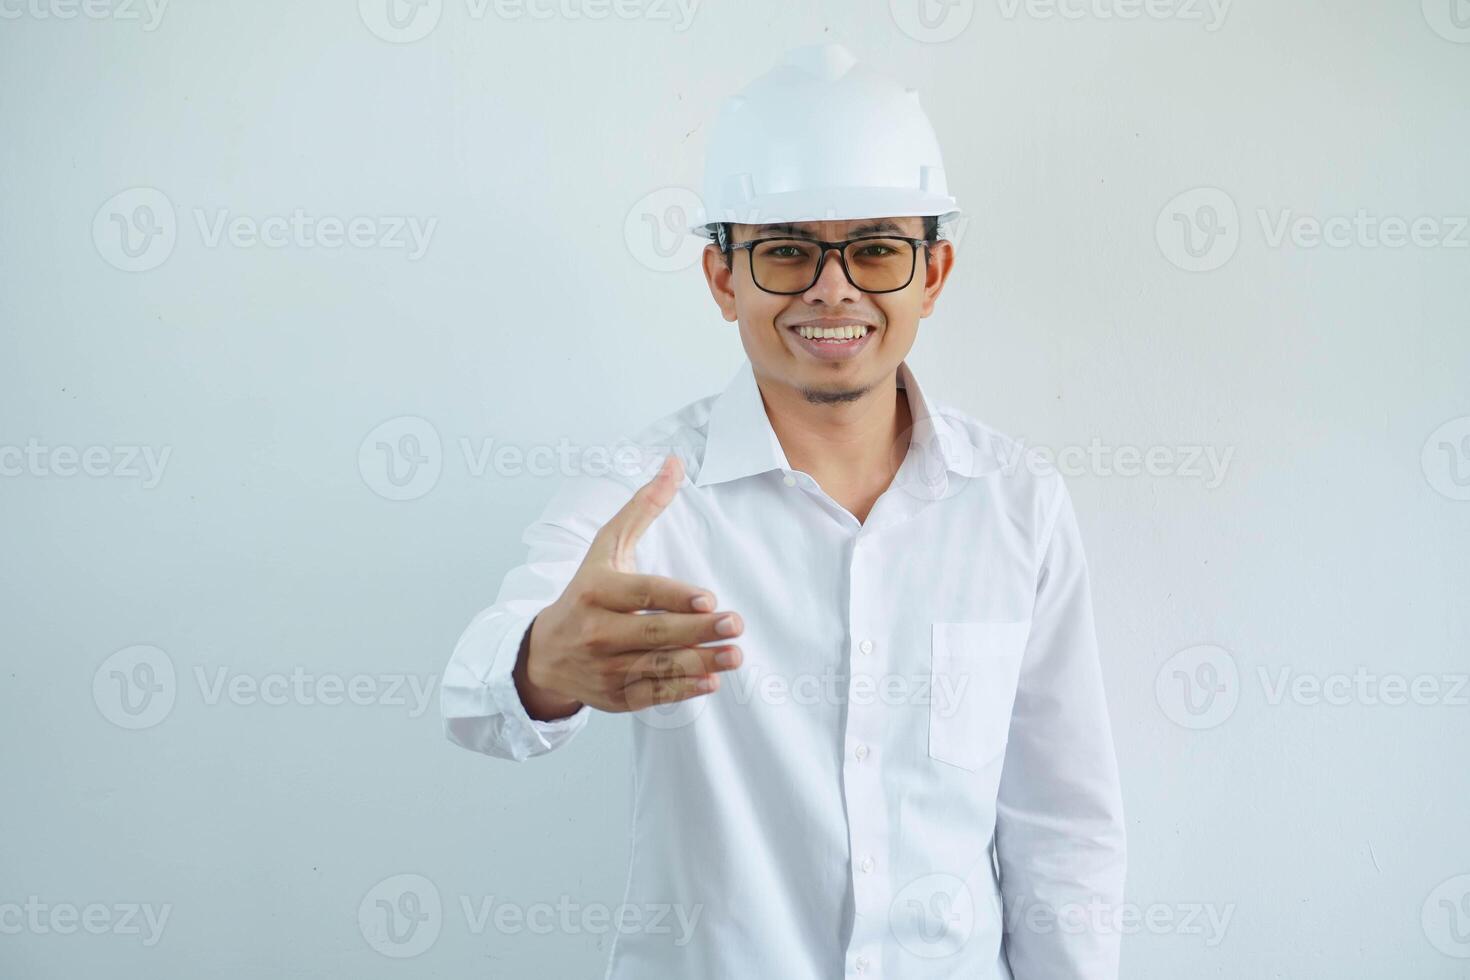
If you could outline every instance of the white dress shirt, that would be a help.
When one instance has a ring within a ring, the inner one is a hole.
[[[1125,837],[1115,758],[1102,683],[1085,560],[1070,498],[1059,475],[1015,462],[1015,444],[956,410],[926,400],[906,362],[897,371],[915,422],[902,466],[863,524],[787,460],[767,417],[750,363],[745,360],[723,392],[691,403],[620,444],[638,463],[567,479],[524,535],[528,560],[508,573],[494,604],[477,615],[460,637],[444,675],[440,700],[450,740],[479,752],[519,761],[554,750],[582,731],[592,708],[546,723],[528,717],[511,677],[522,637],[534,616],[561,594],[597,532],[673,450],[685,461],[685,482],[636,547],[637,569],[712,590],[720,608],[743,616],[742,665],[721,673],[718,692],[625,715],[634,733],[634,814],[625,904],[638,912],[616,933],[606,976],[618,980],[902,978],[937,977],[1104,980],[1118,976],[1119,933],[1108,916],[1123,900]]]

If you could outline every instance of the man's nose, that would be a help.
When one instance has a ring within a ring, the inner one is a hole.
[[[834,250],[827,250],[816,282],[802,296],[808,302],[819,302],[833,304],[844,301],[856,301],[861,295],[861,291],[856,289],[848,280],[843,271],[840,254]]]

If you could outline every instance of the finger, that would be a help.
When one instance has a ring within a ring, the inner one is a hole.
[[[743,624],[737,613],[725,611],[713,613],[686,613],[664,612],[646,615],[616,614],[600,625],[607,650],[616,653],[649,651],[663,648],[693,646],[710,642],[728,642],[743,631]]]
[[[588,590],[589,598],[600,608],[621,612],[632,612],[642,610],[662,610],[672,612],[712,612],[715,608],[715,598],[709,591],[663,576],[639,574],[609,573],[590,583]]]
[[[683,477],[682,462],[676,454],[669,453],[653,478],[637,490],[629,500],[598,532],[589,547],[589,556],[607,562],[620,571],[634,572],[633,554],[635,546],[647,528],[674,498]]]
[[[624,697],[629,710],[635,711],[657,704],[663,704],[684,700],[713,692],[719,688],[719,678],[715,674],[672,679],[647,679],[638,681],[625,688]]]
[[[628,654],[629,660],[625,673],[628,683],[652,678],[669,679],[712,674],[733,669],[742,662],[742,653],[736,645],[707,647],[684,647],[649,651],[639,654]]]

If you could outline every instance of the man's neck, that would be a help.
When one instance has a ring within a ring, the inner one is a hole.
[[[853,400],[824,403],[810,401],[802,391],[780,383],[763,383],[760,388],[767,415],[792,469],[809,473],[828,494],[844,504],[851,502],[864,512],[858,516],[861,521],[871,503],[890,485],[907,452],[912,419],[905,391],[897,387],[896,375],[890,375]]]

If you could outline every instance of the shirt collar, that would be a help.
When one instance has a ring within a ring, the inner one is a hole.
[[[774,470],[790,470],[789,462],[770,423],[750,361],[746,358],[711,406],[703,454],[693,485],[706,486]],[[960,416],[928,401],[906,360],[897,368],[897,386],[905,390],[914,424],[911,432],[909,452],[894,481],[918,490],[925,496],[947,494],[947,473],[974,477],[994,468],[995,456],[978,448]]]

